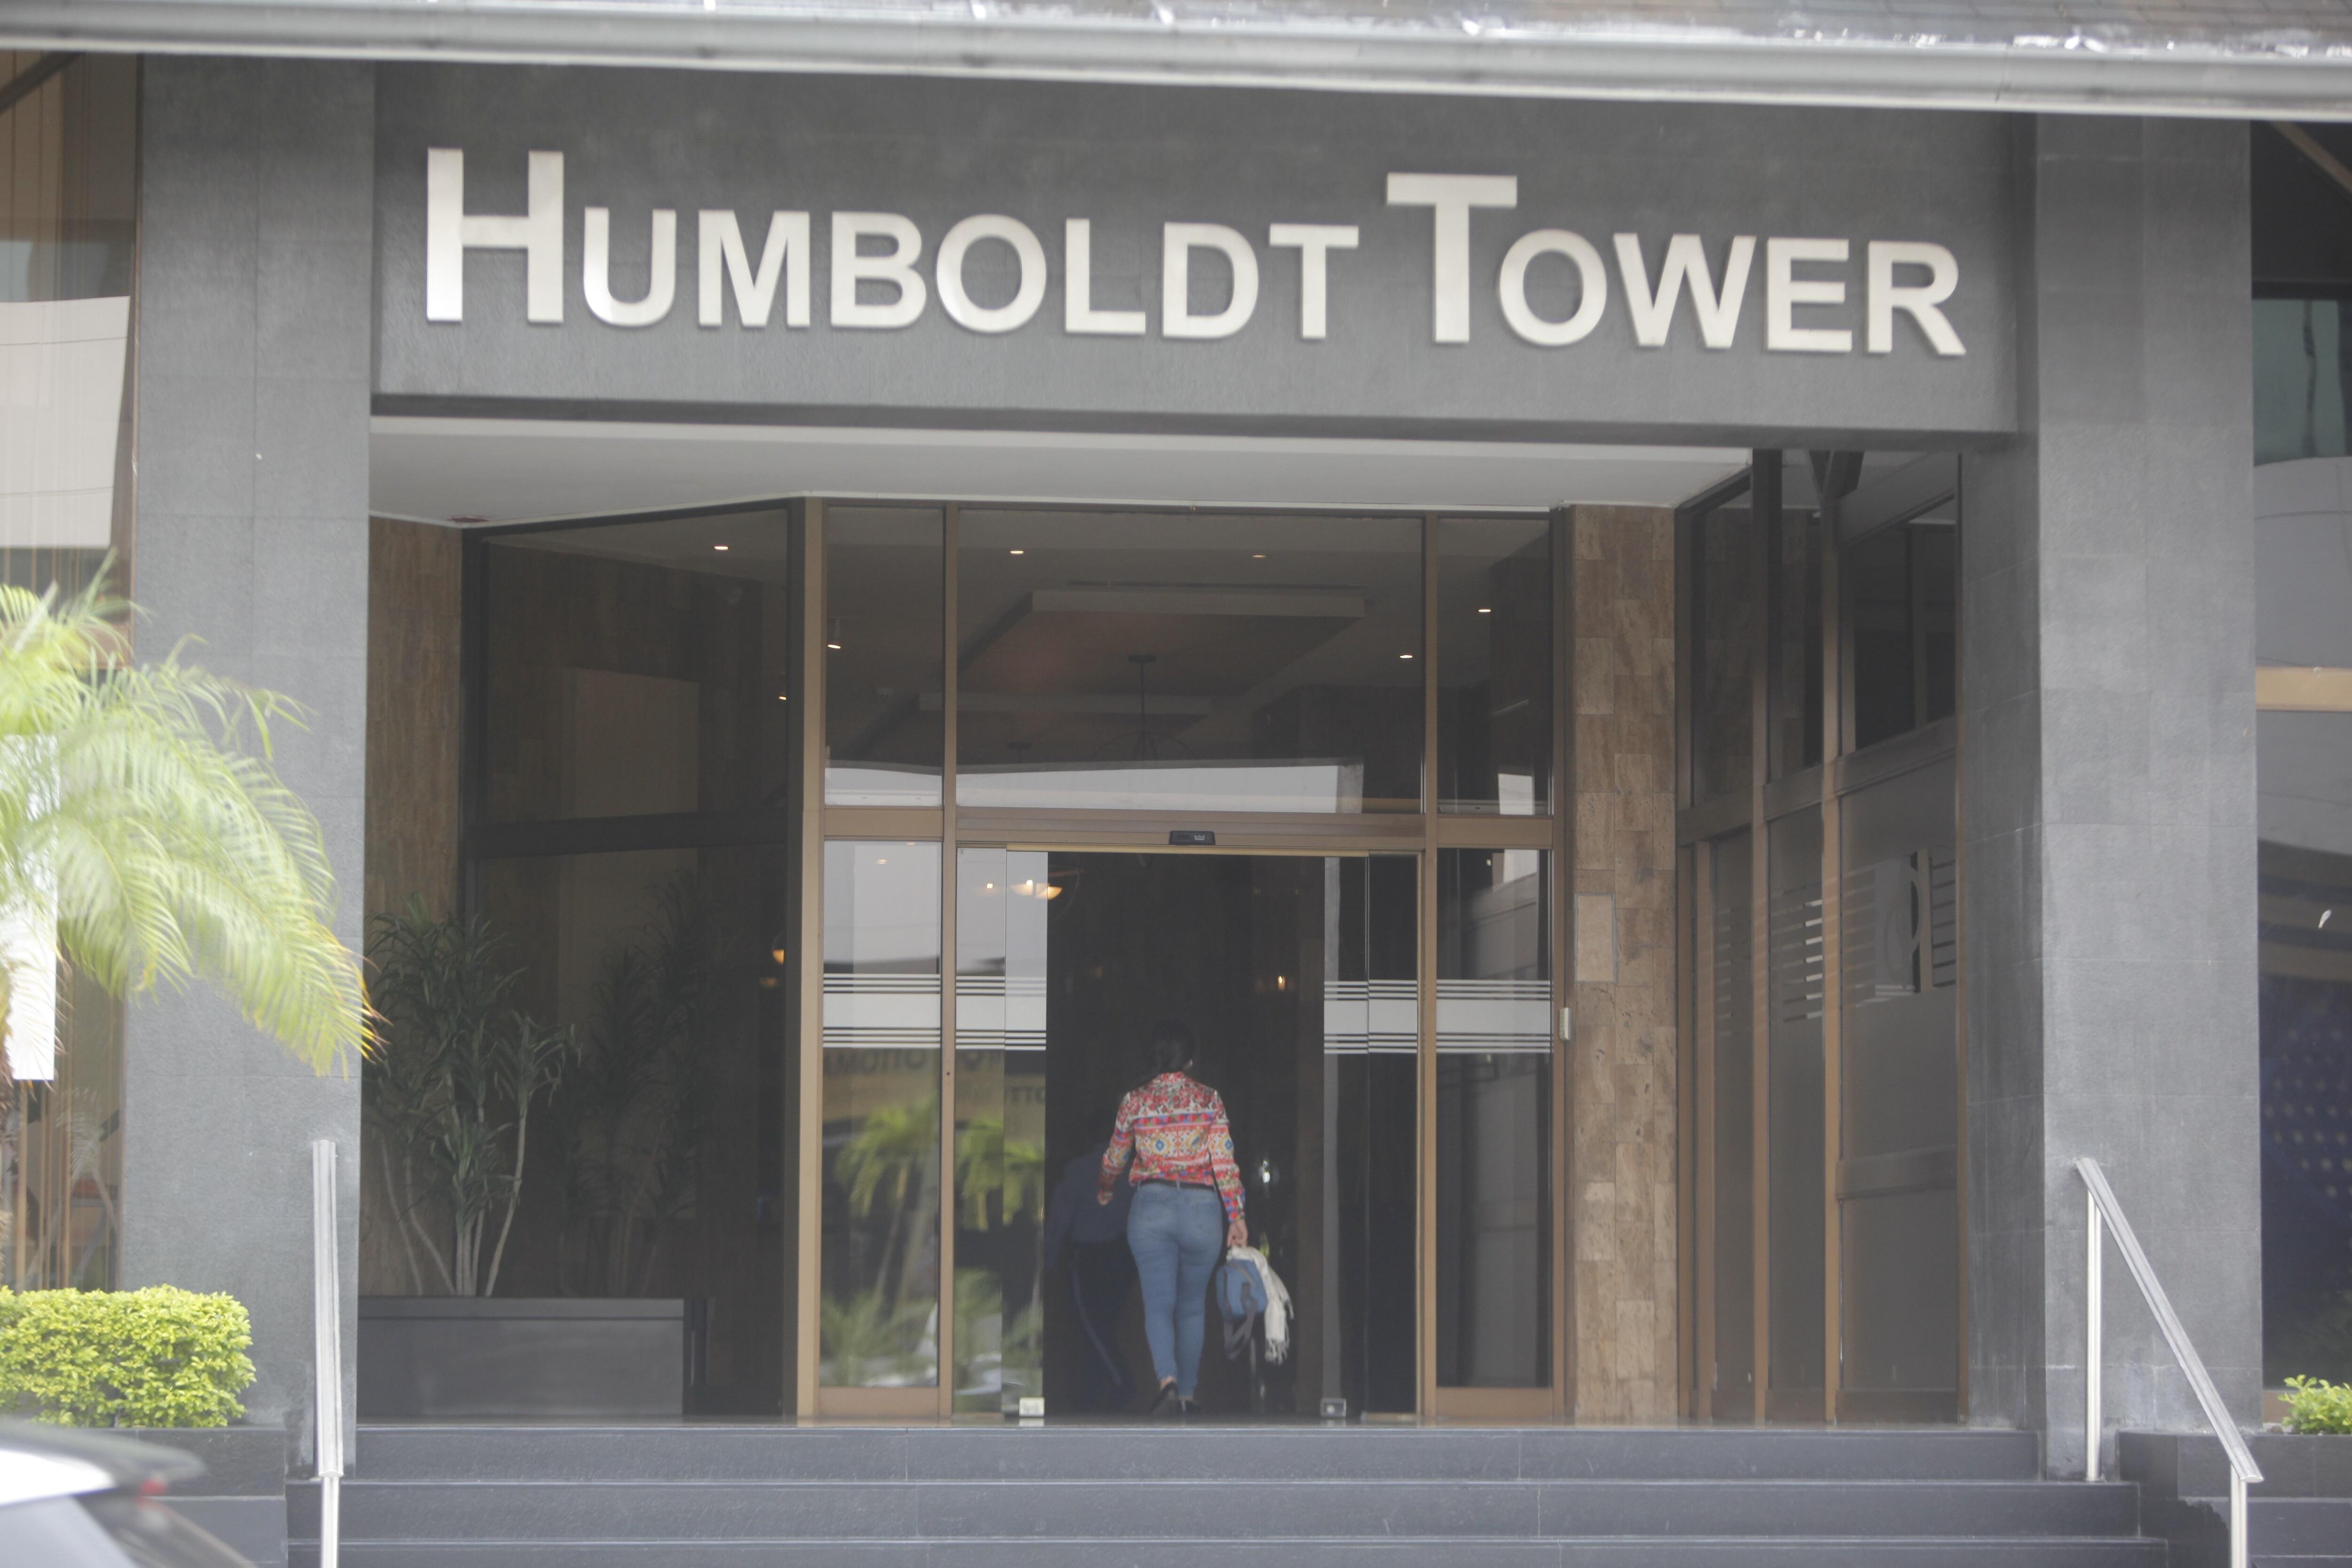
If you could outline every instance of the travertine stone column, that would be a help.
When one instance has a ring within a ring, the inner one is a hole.
[[[1571,1318],[1575,1353],[1574,1416],[1584,1422],[1671,1420],[1676,1389],[1675,908],[1674,817],[1674,514],[1657,508],[1572,508],[1571,713],[1574,1041],[1570,1045]]]

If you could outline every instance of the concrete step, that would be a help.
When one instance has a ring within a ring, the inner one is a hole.
[[[357,1479],[390,1480],[675,1480],[1286,1479],[1507,1480],[1533,1479],[2029,1479],[2038,1475],[2038,1446],[2032,1434],[1955,1428],[1793,1430],[1744,1428],[1554,1429],[1087,1426],[896,1429],[699,1424],[681,1426],[369,1426],[361,1427],[351,1469]]]
[[[2137,1492],[2127,1485],[1905,1481],[1220,1482],[345,1482],[343,1536],[357,1541],[916,1541],[1108,1538],[1180,1542],[1214,1533],[1254,1539],[1390,1538],[1516,1539],[1705,1536],[1881,1538],[1991,1536],[2116,1537],[2137,1533]],[[315,1539],[315,1494],[292,1521],[296,1536]]]
[[[2163,1542],[2132,1539],[2049,1540],[2020,1537],[1836,1539],[1737,1536],[1549,1542],[1448,1537],[1431,1539],[1324,1538],[1270,1541],[1205,1535],[1179,1541],[1113,1539],[941,1540],[916,1542],[829,1542],[474,1543],[345,1542],[341,1561],[350,1568],[1198,1568],[1205,1561],[1234,1568],[1409,1568],[1438,1563],[1450,1568],[2165,1568]],[[297,1545],[291,1568],[317,1568],[316,1545]]]

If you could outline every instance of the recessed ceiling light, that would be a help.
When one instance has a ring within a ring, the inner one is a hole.
[[[1253,552],[1252,559],[1262,560],[1267,558],[1264,552]]]
[[[782,701],[789,701],[789,695],[785,693],[778,693],[778,700]]]
[[[1483,615],[1486,615],[1491,614],[1491,608],[1486,606],[1479,606],[1476,613]]]
[[[730,546],[725,543],[715,543],[710,547],[716,552],[724,552],[730,550]]]
[[[1024,549],[1014,548],[1008,551],[1010,555],[1018,556],[1025,554]]]
[[[1399,654],[1400,658],[1405,660],[1409,660],[1412,659],[1414,656],[1409,652]]]
[[[826,646],[830,650],[837,651],[841,650],[842,645],[829,642]]]

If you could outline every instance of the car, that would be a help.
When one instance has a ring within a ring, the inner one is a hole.
[[[0,1421],[0,1568],[253,1568],[248,1561],[173,1511],[162,1500],[170,1486],[203,1473],[201,1461],[176,1450],[90,1433]]]

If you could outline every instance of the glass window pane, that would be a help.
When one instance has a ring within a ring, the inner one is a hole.
[[[1017,1415],[1022,1397],[1045,1395],[1041,1235],[1045,1207],[1047,911],[1059,890],[1051,883],[1045,852],[964,847],[958,852],[956,1019],[956,1150],[955,1408]]]
[[[1822,514],[1813,503],[1814,481],[1805,454],[1799,453],[1785,465],[1783,505],[1775,528],[1769,590],[1773,596],[1769,683],[1771,775],[1779,779],[1822,762],[1823,694],[1822,591],[1824,530]]]
[[[1224,811],[1412,811],[1419,808],[1423,714],[1420,524],[1416,520],[969,510],[960,516],[958,795],[961,805]]]
[[[1436,526],[1439,799],[1441,811],[1521,816],[1545,815],[1550,811],[1553,730],[1553,564],[1549,518],[1443,520]]]
[[[6,459],[0,461],[0,517],[6,517],[8,553],[29,555],[126,549],[132,543],[130,400],[125,397],[136,231],[139,61],[130,55],[80,55],[35,84],[31,78],[56,57],[0,49],[0,76],[30,87],[0,115],[0,384],[5,384]]]
[[[1546,1386],[1549,1384],[1549,1151],[1552,1015],[1548,852],[1531,849],[1440,851],[1438,875],[1436,1184],[1437,1381],[1441,1386]]]
[[[1844,621],[1851,671],[1851,724],[1853,744],[1858,750],[1905,732],[1915,726],[1915,685],[1909,530],[1895,526],[1882,530],[1846,550],[1840,572],[1845,597]]]
[[[651,1297],[682,1301],[688,1327],[687,1414],[772,1413],[782,1403],[783,1346],[771,1327],[784,1310],[782,1112],[789,1019],[779,952],[789,889],[782,848],[650,850],[487,861],[481,868],[482,910],[496,947],[486,962],[518,973],[506,1004],[541,1024],[571,1030],[574,1049],[545,1099],[530,1107],[521,1196],[495,1280],[499,1296]],[[426,1226],[447,1211],[433,1195],[432,1131],[401,1121],[407,1102],[381,1076],[370,1088],[371,1139],[420,1154],[394,1191],[407,1191]],[[415,1246],[377,1243],[377,1255],[401,1269],[403,1293],[439,1293],[438,1267]]]
[[[1712,931],[1707,933],[1711,1008],[1712,1186],[1714,1365],[1701,1370],[1711,1415],[1720,1419],[1755,1415],[1754,1123],[1753,862],[1751,836],[1745,830],[1714,841],[1709,849]]]
[[[1771,822],[1768,830],[1770,878],[1769,1147],[1770,1415],[1777,1418],[1809,1419],[1820,1417],[1824,1353],[1824,1153],[1823,968],[1821,816],[1815,808]]]
[[[487,654],[487,812],[499,822],[761,809],[781,806],[790,731],[789,680],[793,580],[786,518],[776,510],[500,536],[485,547]]]
[[[2263,1338],[2266,1383],[2274,1386],[2294,1374],[2352,1382],[2352,1155],[2346,1152],[2347,1128],[2352,1126],[2352,714],[2275,711],[2257,715],[2260,835],[2260,1018],[2263,1144]],[[2321,647],[2341,641],[2342,627],[2279,618]]]
[[[123,1124],[121,1004],[90,976],[61,963],[57,972],[54,1036],[47,1041],[8,1040],[5,1050],[13,1079],[0,1106],[0,1279],[18,1289],[112,1289],[120,1284]]]
[[[1755,588],[1755,549],[1749,508],[1744,503],[1706,512],[1696,524],[1694,648],[1696,652],[1691,740],[1695,755],[1692,794],[1698,802],[1749,791],[1752,773],[1753,694],[1752,673],[1761,640]]]
[[[1851,674],[1851,731],[1857,750],[1951,715],[1956,710],[1958,662],[1958,503],[1948,497],[1920,518],[1876,531],[1845,550],[1841,568]]]
[[[1958,1068],[1955,1003],[1958,979],[1958,866],[1954,849],[1955,771],[1948,760],[1849,795],[1842,802],[1840,1204],[1843,1292],[1842,1380],[1846,1411],[1859,1417],[1951,1418],[1958,1381]]]
[[[943,759],[944,514],[937,509],[827,505],[824,513],[826,804],[836,805],[935,805],[940,803]]]
[[[2332,300],[2271,299],[2252,300],[2253,416],[2256,464],[2345,456],[2352,426],[2347,387],[2352,387],[2352,333],[2346,332],[2347,314],[2343,302]]]
[[[1319,1382],[1321,1398],[1343,1398],[1350,1413],[1410,1413],[1416,1410],[1418,1053],[1419,1025],[1417,864],[1411,856],[1324,859],[1319,935],[1322,941],[1322,1081],[1319,1100],[1301,1120],[1301,1145],[1320,1147],[1319,1160],[1300,1152],[1302,1217],[1297,1300],[1318,1318],[1311,1335],[1302,1316],[1301,1352],[1320,1362],[1302,1368],[1301,1389]]]
[[[823,1060],[824,1185],[820,1379],[827,1386],[936,1386],[939,1375],[940,940],[940,851],[937,843],[833,842],[825,844]]]

